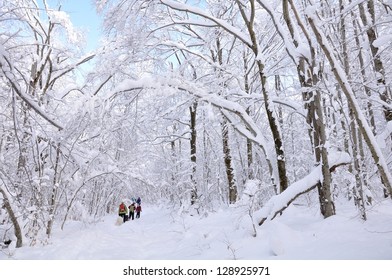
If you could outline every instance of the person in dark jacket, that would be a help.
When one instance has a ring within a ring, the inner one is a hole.
[[[128,207],[129,209],[129,220],[134,220],[134,214],[135,210],[136,206],[135,208],[135,203],[133,203]]]

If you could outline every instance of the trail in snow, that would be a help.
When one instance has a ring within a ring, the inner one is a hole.
[[[392,260],[392,202],[385,201],[368,212],[369,221],[365,222],[360,220],[354,209],[339,209],[338,215],[323,220],[315,208],[303,207],[292,205],[280,217],[257,228],[257,237],[252,237],[252,226],[250,218],[242,208],[227,208],[208,215],[208,217],[192,216],[188,214],[179,214],[163,207],[144,205],[141,218],[126,222],[120,226],[114,225],[118,215],[110,215],[93,224],[84,224],[80,222],[68,222],[63,231],[56,229],[49,245],[31,247],[27,246],[8,252],[4,251],[0,252],[0,259],[59,260],[164,260],[217,259],[221,260],[238,259],[381,259]]]

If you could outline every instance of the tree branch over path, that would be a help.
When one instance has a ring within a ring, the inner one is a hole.
[[[184,91],[219,109],[232,125],[234,129],[260,147],[268,163],[271,179],[276,182],[276,176],[271,161],[275,156],[270,152],[274,150],[273,145],[266,137],[251,117],[241,105],[210,92],[200,84],[190,83],[186,81],[173,78],[156,78],[146,78],[138,80],[126,80],[119,84],[114,90],[113,96],[115,95],[136,90],[146,89],[156,90],[158,89],[162,92],[166,92],[170,90],[177,90]]]
[[[126,80],[119,84],[115,89],[113,95],[123,92],[133,91],[134,90],[149,89],[176,90],[184,91],[198,98],[202,101],[209,103],[213,106],[231,113],[240,118],[242,125],[248,129],[248,130],[244,135],[265,149],[269,150],[271,145],[267,139],[259,129],[257,125],[241,105],[235,102],[226,99],[213,93],[209,93],[202,85],[188,83],[183,80],[178,80],[174,78],[144,78],[146,79],[134,80]],[[236,122],[232,118],[233,125],[238,127],[238,119]]]

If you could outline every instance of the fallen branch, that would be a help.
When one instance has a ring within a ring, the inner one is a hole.
[[[267,219],[271,220],[275,218],[277,215],[282,213],[291,203],[301,195],[306,193],[314,189],[320,181],[322,177],[321,166],[317,166],[316,168],[305,177],[289,186],[286,190],[279,194],[272,197],[262,208],[262,209],[255,213],[256,216],[259,221],[259,226],[261,226]],[[330,171],[333,172],[337,167],[348,164],[352,161],[348,153],[340,152],[336,153],[329,157]]]

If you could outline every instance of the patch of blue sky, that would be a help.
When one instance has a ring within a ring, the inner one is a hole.
[[[61,10],[68,14],[73,25],[80,30],[86,35],[86,51],[90,52],[97,48],[102,33],[101,30],[101,21],[96,11],[94,1],[92,0],[48,0],[47,2],[50,8],[58,8],[61,4]]]

